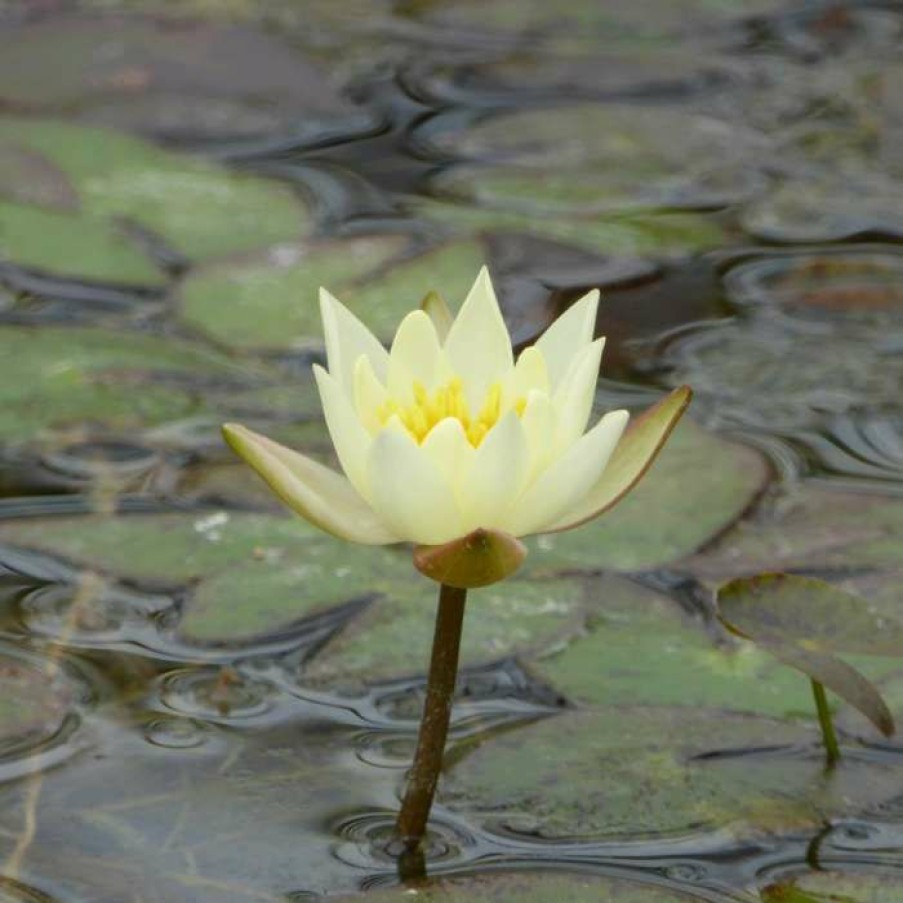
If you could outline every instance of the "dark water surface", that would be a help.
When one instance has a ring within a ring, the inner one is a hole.
[[[458,302],[484,259],[490,264],[513,337],[525,345],[584,290],[603,288],[599,332],[609,337],[597,407],[644,407],[670,386],[692,384],[693,415],[640,495],[604,522],[566,538],[536,540],[523,578],[473,595],[447,768],[428,850],[430,874],[471,876],[450,899],[580,899],[630,903],[889,903],[903,899],[903,747],[839,707],[844,763],[836,775],[823,774],[806,681],[724,635],[712,618],[711,589],[737,574],[790,569],[863,593],[888,622],[903,621],[903,13],[898,2],[480,0],[28,2],[0,5],[0,903],[216,903],[311,900],[398,885],[388,840],[415,737],[433,610],[430,584],[414,576],[404,551],[349,548],[287,517],[219,442],[218,423],[235,418],[332,462],[308,366],[322,354],[315,292],[324,283],[385,337],[430,287]],[[903,663],[897,657],[855,656],[903,722]],[[505,886],[510,872],[529,874],[526,892]]]

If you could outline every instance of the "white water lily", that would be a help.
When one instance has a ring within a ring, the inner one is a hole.
[[[409,313],[400,324],[389,352],[345,306],[322,289],[320,301],[329,369],[314,368],[327,424],[344,476],[236,423],[223,427],[228,443],[252,465],[286,504],[320,528],[343,539],[369,544],[408,542],[434,547],[479,531],[512,537],[570,529],[615,504],[641,477],[689,401],[689,389],[676,390],[623,435],[629,416],[623,409],[607,413],[587,431],[604,342],[593,337],[599,293],[594,290],[575,303],[533,344],[516,357],[488,274],[484,267],[454,320],[440,301]]]

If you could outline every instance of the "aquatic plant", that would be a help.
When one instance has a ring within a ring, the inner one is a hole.
[[[439,295],[431,294],[400,323],[389,352],[349,310],[323,289],[320,300],[329,369],[314,367],[326,420],[344,476],[237,423],[224,426],[226,442],[258,472],[285,504],[318,527],[340,538],[364,544],[413,543],[415,567],[441,585],[427,693],[418,746],[397,825],[398,834],[410,851],[421,845],[438,778],[448,728],[467,590],[500,581],[517,571],[527,552],[519,536],[572,529],[612,508],[642,478],[690,401],[690,389],[679,387],[627,427],[627,411],[608,412],[587,432],[605,339],[593,339],[599,293],[593,290],[576,302],[533,345],[516,356],[485,266],[455,318]]]

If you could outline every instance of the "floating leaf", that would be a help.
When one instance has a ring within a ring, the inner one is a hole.
[[[432,880],[416,887],[416,899],[422,903],[546,903],[556,900],[572,903],[690,903],[698,898],[674,890],[607,876],[571,874],[557,870],[553,873],[532,870],[523,872],[492,871],[474,875],[460,875]],[[411,889],[406,887],[369,890],[365,896],[338,897],[332,903],[361,903],[365,899],[371,903],[408,903],[412,897]]]
[[[170,338],[81,328],[42,329],[8,326],[0,328],[0,434],[6,442],[34,440],[46,431],[100,424],[111,430],[134,429],[171,420],[201,410],[200,391],[192,387],[204,379],[242,376],[242,371],[217,353]]]
[[[76,214],[11,203],[0,202],[0,263],[13,265],[19,268],[73,279],[141,288],[161,288],[167,283],[163,273],[109,224],[101,220]]]
[[[813,737],[800,726],[704,709],[614,708],[565,713],[489,738],[467,754],[458,754],[439,795],[444,805],[492,829],[524,832],[544,838],[589,840],[604,837],[658,837],[718,827],[739,835],[820,826],[827,819],[851,814],[900,794],[900,770],[891,763],[844,761],[827,779],[818,754],[802,755],[790,748]]]
[[[181,318],[224,344],[245,350],[286,349],[323,345],[318,297],[319,287],[324,286],[348,305],[352,300],[343,289],[352,280],[379,267],[402,250],[407,242],[398,235],[362,238],[336,239],[302,246],[277,248],[251,258],[222,261],[194,270],[180,286]],[[405,299],[396,299],[390,313],[380,312],[380,318],[400,316],[417,304],[412,300],[407,308],[398,308]],[[352,304],[357,314],[369,322],[366,310]],[[388,335],[393,335],[398,321],[392,321]]]
[[[810,873],[766,887],[762,892],[762,903],[897,903],[903,893],[903,881],[899,875],[892,872],[869,872],[837,871],[833,866],[829,869]]]
[[[903,624],[895,624],[869,610],[865,602],[830,586],[822,581],[784,574],[764,574],[749,578],[739,578],[722,587],[718,593],[719,617],[728,628],[753,641],[780,660],[836,693],[864,714],[887,736],[894,732],[893,718],[876,688],[860,673],[833,655],[833,651],[865,652],[877,655],[903,655]]]
[[[158,148],[137,138],[107,129],[84,127],[56,121],[2,117],[0,121],[0,140],[12,141],[43,156],[70,180],[84,214],[98,220],[128,220],[160,236],[175,251],[193,259],[223,255],[298,239],[311,228],[311,221],[303,206],[285,186],[249,175],[237,174],[196,158]]]

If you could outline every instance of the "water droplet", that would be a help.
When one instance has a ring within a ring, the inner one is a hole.
[[[684,882],[701,882],[707,875],[707,870],[703,867],[699,865],[690,863],[679,863],[667,867],[663,873],[668,879]]]

